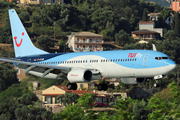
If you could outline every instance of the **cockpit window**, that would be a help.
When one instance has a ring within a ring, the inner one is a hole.
[[[167,57],[155,57],[156,60],[166,59],[170,59]]]
[[[170,59],[167,57],[162,57],[162,59]]]

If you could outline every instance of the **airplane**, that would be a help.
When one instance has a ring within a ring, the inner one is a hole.
[[[24,70],[24,73],[27,73],[44,78],[56,79],[63,80],[68,80],[69,82],[66,86],[68,90],[77,90],[77,84],[75,83],[80,83],[89,82],[93,80],[116,78],[121,78],[121,82],[128,84],[136,84],[145,82],[149,78],[153,78],[157,79],[162,78],[174,69],[176,68],[176,63],[172,60],[171,60],[169,56],[161,52],[155,50],[155,48],[152,50],[117,50],[107,51],[85,52],[61,53],[49,53],[38,48],[34,46],[18,16],[14,9],[9,9],[9,13],[12,36],[15,54],[15,58],[0,58],[0,61],[3,61],[13,63],[17,67]],[[108,85],[104,83],[97,85],[98,90],[102,90],[106,91],[108,89]]]

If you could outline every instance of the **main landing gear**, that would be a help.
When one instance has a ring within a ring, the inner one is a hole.
[[[66,86],[68,90],[76,90],[77,88],[77,84],[75,83],[68,83]]]
[[[97,89],[100,91],[104,90],[105,92],[108,88],[108,85],[104,83],[103,84],[99,83],[101,84],[98,84]]]
[[[108,87],[107,83],[106,85],[105,82],[106,78],[103,78],[103,83],[98,84],[97,89],[100,91],[105,90],[103,91],[107,91]]]

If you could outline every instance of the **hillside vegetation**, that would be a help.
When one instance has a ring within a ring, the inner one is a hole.
[[[145,0],[148,1],[152,1],[160,5],[161,6],[170,7],[171,3],[171,0]]]

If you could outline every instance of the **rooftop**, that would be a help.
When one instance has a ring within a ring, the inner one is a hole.
[[[145,29],[141,29],[143,30],[132,31],[132,34],[144,34],[149,33],[160,34],[160,33],[153,31],[152,31]]]
[[[156,16],[160,14],[161,13],[152,13],[148,14],[148,16]]]
[[[140,21],[140,24],[153,24],[155,22],[151,21]]]
[[[87,36],[100,37],[104,37],[101,35],[90,32],[85,31],[81,32],[74,32],[70,34],[74,34],[74,36],[79,36],[79,37],[83,36],[84,38],[84,36],[89,37]]]
[[[90,92],[89,92],[85,90],[69,90],[65,87],[67,86],[55,86],[63,90],[67,93],[75,93],[79,95],[80,96],[85,93],[97,94],[98,93]],[[62,94],[42,94],[45,96],[57,96]]]

